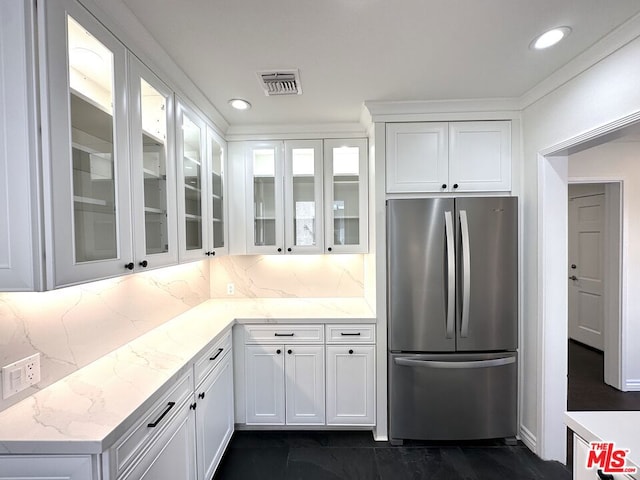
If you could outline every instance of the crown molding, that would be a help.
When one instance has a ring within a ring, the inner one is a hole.
[[[299,124],[233,125],[228,128],[225,137],[228,141],[261,140],[298,139],[341,138],[363,138],[367,136],[367,130],[361,123],[353,122],[347,122],[343,123]]]

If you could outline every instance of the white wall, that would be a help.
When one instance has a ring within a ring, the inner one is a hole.
[[[636,347],[640,342],[640,322],[634,320],[640,318],[640,303],[634,301],[636,293],[640,290],[640,253],[640,141],[615,141],[574,154],[569,156],[569,178],[619,179],[623,182],[622,203],[622,247],[623,269],[621,273],[622,279],[622,309],[623,341],[623,389],[628,390],[640,390],[640,352]]]
[[[566,157],[550,161],[541,157],[539,152],[548,153],[586,137],[590,133],[640,113],[640,39],[631,42],[523,110],[523,177],[524,181],[523,192],[523,266],[525,274],[523,280],[523,355],[522,430],[529,434],[529,442],[543,458],[564,461],[566,444],[563,414],[566,403],[566,294],[553,296],[550,287],[561,280],[566,289],[566,237],[567,211],[549,200],[562,198],[563,189],[566,204]],[[541,254],[553,255],[551,239],[555,240],[561,261],[542,263]],[[543,205],[546,196],[548,209],[539,218],[539,205]]]

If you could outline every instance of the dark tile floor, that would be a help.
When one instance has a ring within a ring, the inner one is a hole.
[[[571,473],[560,463],[542,461],[522,444],[508,446],[496,441],[467,443],[437,442],[406,442],[404,446],[392,446],[387,442],[374,442],[371,432],[236,432],[214,479],[219,480],[339,480],[496,480],[570,480]]]

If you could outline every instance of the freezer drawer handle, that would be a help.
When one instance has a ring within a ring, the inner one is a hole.
[[[418,360],[407,358],[395,358],[394,361],[397,365],[410,367],[417,366],[428,368],[443,369],[466,369],[483,368],[501,366],[512,364],[516,362],[516,357],[507,357],[507,358],[473,361],[464,361],[464,362],[448,361]]]
[[[463,272],[463,291],[462,314],[460,336],[464,338],[468,337],[469,331],[469,313],[470,291],[470,251],[469,230],[466,210],[460,210],[460,219],[462,242]]]
[[[447,297],[446,338],[454,338],[455,308],[455,284],[456,280],[455,275],[455,255],[454,238],[452,212],[446,210],[445,215],[445,228],[447,255],[447,268],[448,276]]]
[[[275,333],[274,336],[279,337],[293,337],[294,335],[294,333],[285,333],[287,334],[279,333]]]

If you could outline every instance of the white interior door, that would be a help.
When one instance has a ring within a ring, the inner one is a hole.
[[[569,305],[569,337],[599,350],[604,350],[603,322],[604,318],[604,220],[605,198],[604,194],[569,198]]]

